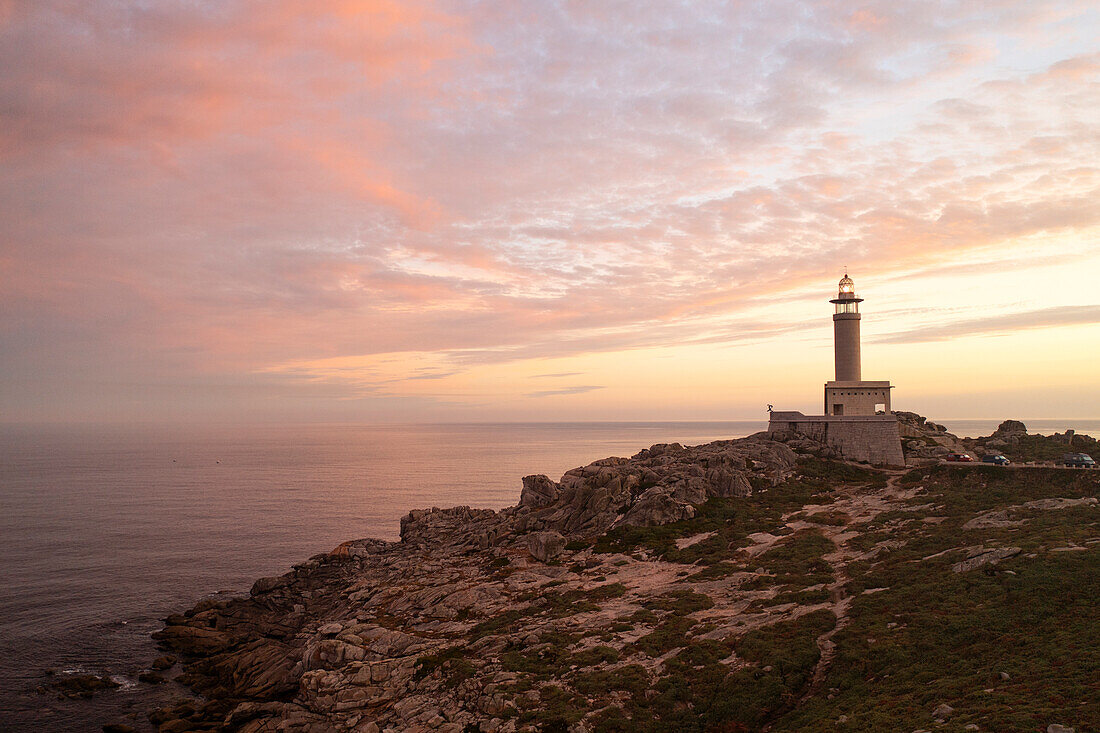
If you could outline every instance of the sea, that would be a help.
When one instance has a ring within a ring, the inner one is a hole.
[[[145,715],[152,707],[183,695],[178,686],[141,684],[136,678],[160,653],[149,636],[169,613],[181,612],[206,596],[244,594],[257,577],[283,574],[292,564],[356,538],[399,539],[399,519],[411,509],[463,505],[496,509],[517,504],[522,476],[541,472],[557,480],[566,470],[609,456],[629,456],[652,444],[674,442],[688,445],[746,436],[767,427],[763,421],[725,422],[198,426],[133,425],[125,426],[0,426],[0,731],[100,731],[104,724],[119,722],[150,731]],[[59,699],[47,686],[56,676],[77,673],[109,675],[122,686],[85,700]],[[1100,436],[1100,420],[1026,420],[1030,432],[1051,433],[1068,429]],[[998,420],[942,421],[952,433],[973,436],[991,434]]]

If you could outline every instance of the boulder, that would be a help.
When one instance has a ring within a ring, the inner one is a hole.
[[[545,475],[539,474],[522,477],[522,489],[518,506],[525,507],[538,508],[552,504],[557,497],[560,491],[559,485],[551,480]]]
[[[558,556],[564,550],[566,542],[564,536],[555,531],[532,533],[527,540],[527,547],[532,556],[544,563]]]
[[[952,715],[955,711],[950,705],[944,704],[940,704],[933,712],[933,718],[937,721],[941,723]]]
[[[53,681],[50,686],[66,697],[90,697],[96,692],[108,689],[116,689],[121,685],[109,677],[90,674],[77,674],[60,678]]]
[[[237,726],[254,719],[275,717],[283,714],[287,705],[281,702],[244,702],[239,704],[230,712],[225,721],[226,725]]]
[[[1006,437],[1012,435],[1027,435],[1027,429],[1024,423],[1020,421],[1010,419],[1002,422],[990,437]]]
[[[250,589],[250,595],[253,597],[264,594],[289,585],[289,579],[284,576],[276,577],[264,577],[257,580]]]
[[[692,504],[678,500],[656,489],[651,489],[629,510],[618,524],[626,526],[648,526],[661,525],[692,518],[695,514],[695,510]]]
[[[152,638],[162,642],[167,646],[175,651],[189,654],[204,655],[214,654],[222,651],[231,646],[232,640],[228,634],[216,630],[184,625],[170,625],[152,634]]]

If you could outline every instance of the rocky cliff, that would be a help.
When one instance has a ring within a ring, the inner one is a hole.
[[[1100,718],[1095,697],[1082,695],[1097,660],[1095,586],[1098,541],[1096,497],[1100,473],[1044,470],[1031,476],[992,467],[882,472],[795,453],[790,446],[757,437],[692,447],[657,445],[629,459],[609,458],[566,473],[558,482],[541,475],[524,478],[519,506],[498,512],[461,507],[410,512],[401,522],[401,541],[356,540],[254,585],[248,598],[203,601],[185,614],[170,617],[155,638],[185,661],[176,680],[198,694],[149,716],[159,730],[300,731],[607,731],[894,730],[947,725],[945,729],[1034,730],[1034,724],[1095,724]],[[1068,650],[1055,676],[1031,657]],[[1043,631],[1028,633],[1035,618],[1045,618]]]

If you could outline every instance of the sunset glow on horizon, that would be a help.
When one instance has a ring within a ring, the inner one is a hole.
[[[1100,418],[1100,9],[1087,2],[778,2],[732,3],[391,1],[135,2],[0,0],[0,221],[0,421],[333,421],[764,420],[764,407],[820,411],[822,383],[832,378],[832,297],[846,268],[863,302],[863,378],[894,383],[893,407],[934,418]]]

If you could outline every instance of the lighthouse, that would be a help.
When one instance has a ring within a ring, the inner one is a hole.
[[[856,295],[854,282],[845,271],[844,277],[839,281],[837,297],[830,301],[835,307],[833,315],[834,341],[835,380],[825,383],[824,414],[831,416],[863,416],[890,413],[890,391],[892,387],[888,381],[863,381],[861,371],[860,326],[861,317],[859,304],[864,301]]]
[[[838,382],[858,382],[861,378],[860,345],[860,322],[859,303],[863,300],[855,295],[854,282],[846,273],[840,281],[837,297],[829,302],[835,304],[835,311],[833,315],[834,327],[835,379]]]
[[[768,435],[777,440],[810,440],[825,444],[843,458],[875,464],[904,467],[905,462],[898,419],[891,411],[891,386],[889,381],[869,381],[861,379],[860,304],[864,301],[857,296],[853,280],[846,271],[838,286],[837,297],[829,301],[835,306],[833,315],[835,379],[824,384],[824,415],[806,415],[799,411],[774,409],[768,404],[769,416]]]

